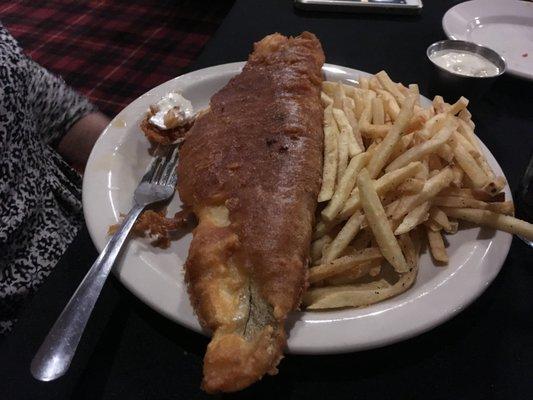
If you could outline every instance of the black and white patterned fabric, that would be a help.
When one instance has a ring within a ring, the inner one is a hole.
[[[81,178],[54,150],[54,146],[78,119],[96,110],[87,100],[66,86],[63,80],[53,75],[24,55],[14,39],[0,23],[0,336],[11,329],[24,300],[34,292],[49,274],[76,234],[82,222],[81,203]]]

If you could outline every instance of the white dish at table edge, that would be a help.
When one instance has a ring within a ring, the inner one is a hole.
[[[415,336],[444,322],[463,309],[480,295],[498,274],[509,250],[512,236],[504,232],[470,228],[449,236],[450,264],[445,267],[435,267],[427,251],[421,256],[419,276],[414,286],[403,294],[366,308],[323,311],[299,311],[291,314],[288,323],[288,353],[313,354],[339,353],[373,348],[397,342]],[[88,230],[98,250],[102,250],[107,240],[107,227],[118,222],[121,214],[126,214],[131,206],[132,194],[150,159],[147,150],[149,146],[138,126],[149,106],[170,91],[181,91],[197,110],[207,107],[211,95],[224,86],[230,78],[239,73],[244,63],[240,62],[221,65],[200,70],[175,78],[151,90],[134,101],[118,114],[101,135],[90,156],[83,181],[83,207]],[[186,327],[199,332],[203,332],[190,305],[183,278],[183,266],[192,235],[190,233],[163,250],[152,247],[146,239],[131,239],[114,269],[121,282],[140,299],[160,313]],[[364,72],[344,67],[326,64],[323,69],[328,80],[355,81]],[[483,144],[488,160],[497,174],[504,174],[492,155]],[[169,214],[179,209],[179,197],[177,192],[169,207]],[[506,187],[506,195],[511,198],[510,191]]]
[[[461,3],[449,9],[445,14],[442,21],[443,30],[449,39],[468,41],[491,48],[506,60],[508,73],[526,79],[533,80],[533,3],[514,0],[474,0]]]

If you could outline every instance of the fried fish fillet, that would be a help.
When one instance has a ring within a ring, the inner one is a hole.
[[[180,152],[179,175],[179,191],[181,199],[192,208],[198,219],[185,268],[190,299],[201,323],[214,333],[205,355],[203,387],[207,392],[229,392],[242,389],[258,380],[266,373],[275,374],[286,342],[284,323],[289,312],[298,308],[303,293],[307,285],[306,276],[313,221],[321,178],[323,145],[322,106],[320,102],[321,70],[324,60],[321,44],[313,34],[306,32],[297,37],[288,38],[279,34],[269,35],[256,44],[243,71],[212,97],[209,111],[199,117],[190,131]]]

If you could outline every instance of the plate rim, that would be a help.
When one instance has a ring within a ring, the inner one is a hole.
[[[455,5],[446,11],[442,18],[441,24],[444,32],[448,39],[455,40],[468,40],[463,33],[460,35],[454,34],[450,31],[450,27],[447,25],[452,17],[450,16],[455,12],[456,12],[462,8],[468,7],[468,4],[473,3],[483,3],[484,10],[487,5],[496,4],[502,4],[497,0],[470,0]],[[523,72],[512,67],[511,66],[507,58],[500,54],[500,56],[506,61],[506,69],[505,73],[517,77],[528,80],[533,80],[533,71],[529,72]],[[530,6],[533,12],[533,4],[526,4],[524,1],[513,0],[506,3],[509,4],[514,3],[515,6],[520,7],[525,7]],[[517,14],[509,13],[510,16],[516,16]],[[512,7],[511,10],[515,10]]]
[[[504,248],[504,251],[499,251],[491,264],[497,265],[495,274],[487,280],[475,286],[476,291],[467,296],[467,300],[452,309],[440,313],[438,318],[422,321],[423,323],[415,325],[380,340],[370,341],[363,343],[355,341],[331,343],[325,343],[321,346],[300,344],[291,344],[291,330],[288,329],[288,337],[290,348],[286,349],[286,353],[301,354],[334,354],[365,350],[395,343],[414,337],[440,325],[453,317],[479,297],[492,282],[501,270],[510,248],[512,235],[497,231],[493,237],[499,236],[503,242],[499,244],[500,250]],[[245,62],[234,62],[210,67],[194,71],[169,80],[153,88],[133,101],[116,115],[103,132],[102,137],[107,134],[115,121],[134,103],[163,87],[170,84],[178,79],[186,79],[198,74],[216,74],[220,70],[235,68],[241,69]],[[182,320],[178,320],[174,314],[168,312],[150,299],[147,295],[114,268],[113,271],[120,281],[138,298],[157,312],[177,323],[191,330],[205,334],[206,332]],[[83,209],[87,227],[92,240],[98,250],[102,248],[95,239],[95,227],[91,219],[88,204],[88,193],[86,189],[91,175],[90,166],[95,162],[97,142],[89,158],[83,181]],[[353,75],[367,72],[332,64],[324,64],[325,69],[339,69]],[[503,171],[488,148],[480,141],[481,145],[488,156],[497,166],[504,176]],[[330,324],[342,329],[341,324],[349,324],[353,319],[343,319],[334,324]],[[505,193],[511,195],[507,185]],[[297,320],[292,327],[299,325]],[[486,250],[489,251],[493,240]],[[328,329],[324,328],[324,332]]]

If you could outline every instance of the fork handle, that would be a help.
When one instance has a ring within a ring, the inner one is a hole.
[[[102,252],[92,266],[58,318],[34,357],[32,361],[30,370],[34,378],[43,381],[51,381],[63,375],[68,369],[89,318],[103,286],[120,251],[132,227],[145,206],[135,205],[126,216],[118,231],[112,236]]]

